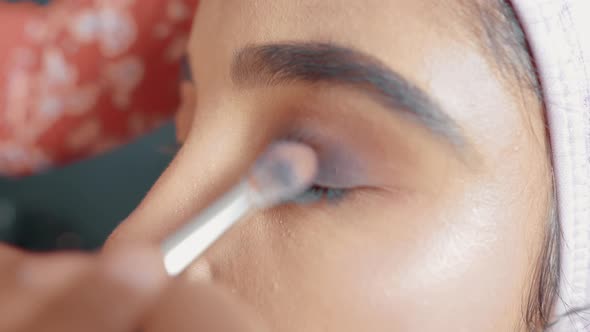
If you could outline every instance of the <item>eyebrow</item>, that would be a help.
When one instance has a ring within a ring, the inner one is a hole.
[[[465,146],[465,139],[456,123],[425,92],[398,73],[389,68],[373,57],[356,50],[329,43],[304,43],[289,43],[250,45],[239,50],[234,56],[230,71],[232,80],[238,87],[283,85],[296,82],[341,84],[359,90],[393,112],[410,115],[431,132],[457,148]]]

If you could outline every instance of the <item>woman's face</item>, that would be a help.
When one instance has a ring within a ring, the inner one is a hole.
[[[339,200],[322,200],[303,205],[289,205],[260,213],[233,228],[190,269],[188,277],[210,279],[232,290],[276,331],[512,331],[520,322],[543,235],[550,184],[541,106],[533,97],[500,74],[489,54],[479,45],[459,4],[452,1],[380,0],[363,1],[329,0],[230,0],[201,2],[188,51],[196,84],[190,101],[181,108],[177,123],[184,146],[141,205],[114,234],[110,244],[129,240],[157,242],[231,186],[270,142],[280,139],[298,139],[316,148],[321,165],[317,183],[323,187],[347,189]]]

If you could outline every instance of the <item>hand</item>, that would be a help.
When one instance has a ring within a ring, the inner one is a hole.
[[[210,331],[228,332],[239,331],[265,331],[253,314],[220,288],[210,285],[198,284],[182,278],[172,279],[168,278],[162,265],[160,253],[156,250],[127,248],[103,254],[62,253],[58,254],[30,254],[0,244],[0,332],[54,332],[104,331],[115,332],[135,332],[139,330],[155,332]]]
[[[106,255],[73,253],[47,254],[35,254],[27,253],[5,246],[0,246],[0,331],[54,331],[58,332],[81,331],[101,331],[123,332],[132,331],[141,321],[146,311],[152,307],[163,293],[168,281],[161,264],[158,252],[147,249],[131,249]]]

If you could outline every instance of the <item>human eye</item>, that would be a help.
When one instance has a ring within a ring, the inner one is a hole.
[[[297,129],[281,139],[285,141],[292,141],[308,145],[314,149],[317,155],[319,164],[318,173],[313,183],[308,189],[293,200],[297,204],[311,205],[320,204],[334,204],[343,202],[350,194],[364,187],[359,163],[355,162],[354,151],[343,142],[338,142],[332,133],[325,133],[322,135],[315,135],[312,130],[304,129]]]

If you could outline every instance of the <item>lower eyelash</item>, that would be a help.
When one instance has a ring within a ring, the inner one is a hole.
[[[294,201],[301,204],[307,204],[316,202],[324,200],[328,202],[332,202],[340,200],[346,193],[345,189],[328,188],[317,186],[313,186],[302,194],[297,197]]]

